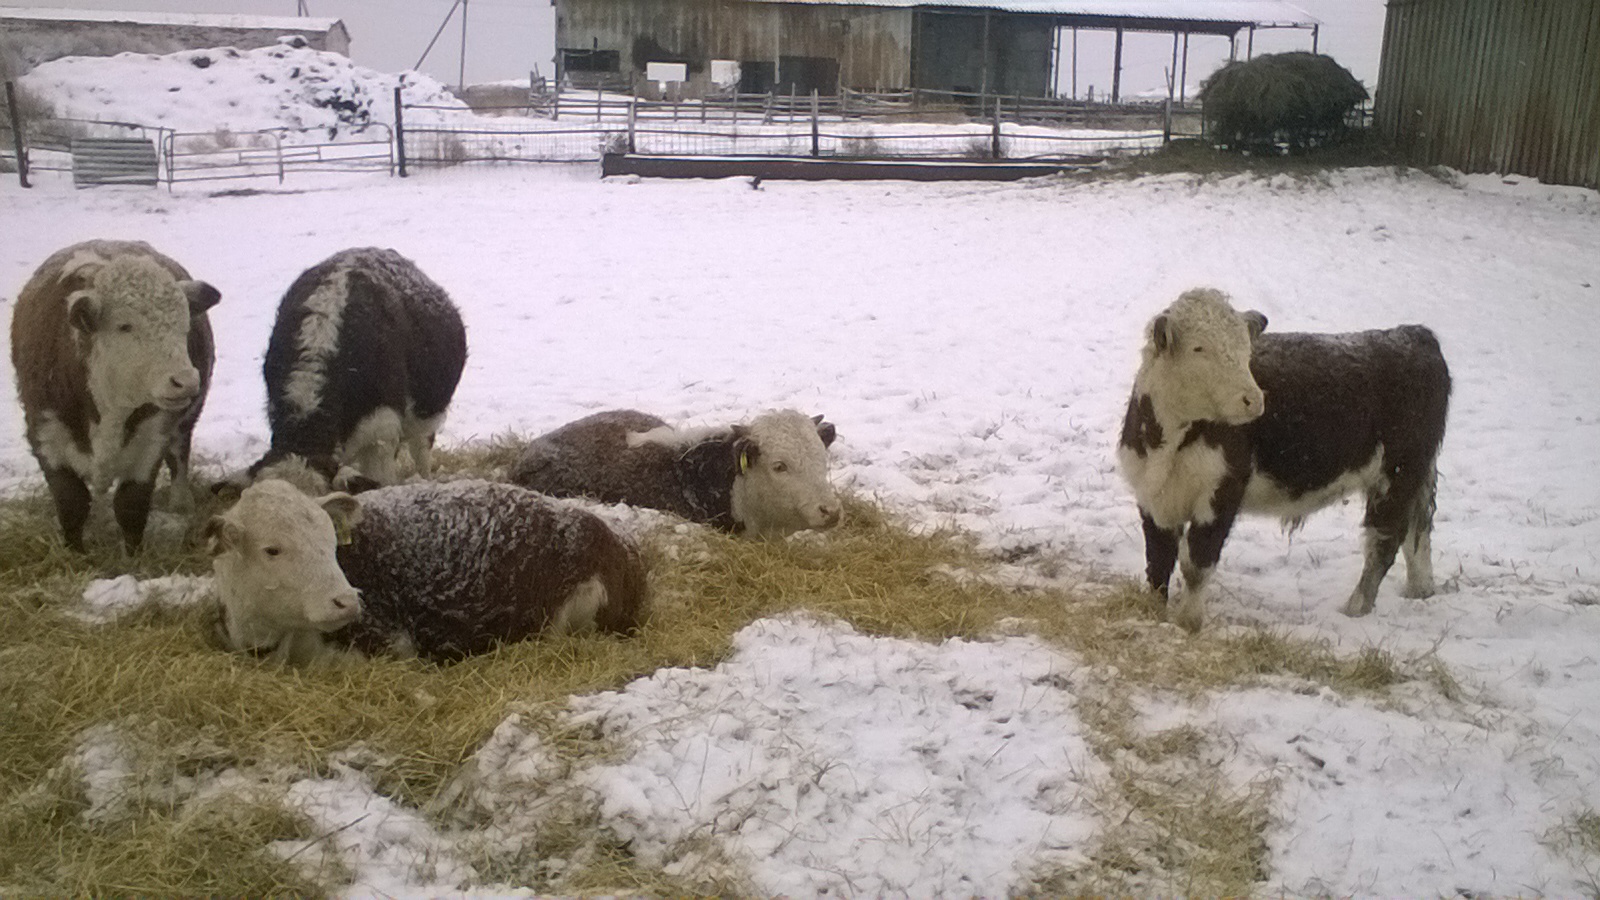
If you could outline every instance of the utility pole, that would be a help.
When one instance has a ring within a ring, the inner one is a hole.
[[[462,90],[466,87],[464,73],[466,56],[468,12],[468,0],[460,0],[462,14],[461,21],[461,40],[458,79],[458,88]]]

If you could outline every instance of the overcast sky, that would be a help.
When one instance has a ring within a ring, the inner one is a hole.
[[[535,66],[543,75],[553,75],[554,9],[549,0],[467,0],[466,82],[525,79]],[[352,35],[351,55],[357,63],[390,73],[413,68],[452,9],[455,0],[304,0],[312,16],[341,18]],[[1371,88],[1376,81],[1385,8],[1383,0],[1296,0],[1295,5],[1321,20],[1320,50],[1335,57]],[[293,16],[298,10],[297,0],[77,0],[60,3],[0,0],[4,5],[67,8],[251,14]],[[1128,35],[1122,88],[1129,93],[1155,89],[1164,83],[1164,69],[1170,62],[1172,37],[1159,35]],[[1098,97],[1110,89],[1110,42],[1104,33],[1082,32],[1079,43],[1078,90],[1080,97],[1092,84]],[[457,9],[421,68],[449,85],[459,78],[462,13]],[[1197,36],[1192,39],[1188,82],[1197,84],[1227,53],[1227,40]],[[1258,32],[1256,53],[1311,49],[1308,34],[1302,31]],[[1070,53],[1063,56],[1062,93],[1071,92]]]

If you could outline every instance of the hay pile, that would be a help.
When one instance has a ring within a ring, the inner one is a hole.
[[[1207,137],[1215,144],[1239,151],[1269,152],[1285,147],[1293,152],[1338,141],[1347,131],[1347,118],[1369,95],[1360,82],[1346,69],[1329,56],[1304,52],[1262,55],[1250,61],[1227,63],[1203,83],[1200,92]]]
[[[131,571],[141,577],[204,574],[209,562],[190,534],[169,532],[136,561],[121,558],[108,520],[93,527],[87,559],[62,550],[49,500],[40,490],[0,502],[0,725],[0,893],[335,894],[350,878],[337,862],[312,868],[267,848],[327,836],[281,799],[290,780],[352,767],[393,803],[469,831],[481,823],[445,802],[452,781],[511,713],[536,732],[558,767],[571,772],[618,749],[562,723],[569,696],[621,687],[664,666],[711,666],[728,656],[733,634],[755,619],[800,609],[840,617],[865,633],[928,640],[1030,631],[1076,655],[1089,670],[1078,704],[1096,750],[1114,772],[1099,801],[1118,816],[1085,868],[1039,873],[1035,888],[1046,893],[1249,892],[1264,870],[1269,784],[1238,792],[1207,760],[1209,738],[1190,729],[1146,735],[1138,728],[1137,697],[1158,693],[1188,695],[1269,678],[1380,696],[1396,681],[1448,677],[1426,661],[1342,655],[1327,647],[1244,628],[1217,628],[1192,637],[1162,623],[1151,599],[1133,584],[1084,583],[1038,557],[1001,563],[957,531],[909,527],[864,498],[849,498],[840,529],[784,542],[751,542],[671,521],[644,535],[657,613],[639,635],[626,639],[574,635],[523,642],[449,667],[389,659],[296,672],[217,650],[209,641],[210,610],[150,605],[102,625],[71,615],[91,578]],[[737,892],[738,884],[690,882],[642,863],[609,834],[595,811],[577,809],[522,844],[503,846],[485,837],[473,864],[484,879],[543,891],[669,894]],[[129,776],[106,804],[78,761],[103,749],[110,734],[129,760]],[[519,442],[509,436],[441,455],[445,471],[490,476]],[[194,519],[201,522],[218,504],[207,497]],[[551,857],[572,861],[558,872],[543,865]]]

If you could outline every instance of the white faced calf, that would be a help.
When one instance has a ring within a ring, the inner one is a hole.
[[[657,417],[631,410],[615,410],[598,413],[571,423],[533,440],[508,475],[513,482],[553,496],[578,496],[663,510],[735,533],[776,539],[801,530],[832,528],[841,520],[841,505],[828,479],[828,449],[837,434],[831,423],[790,410],[765,413],[747,424],[701,429],[674,429]]]
[[[30,448],[39,462],[52,495],[67,545],[81,552],[92,496],[115,490],[112,506],[128,552],[140,549],[157,472],[164,458],[172,469],[174,494],[180,503],[186,496],[190,438],[208,387],[215,353],[206,311],[221,298],[215,288],[194,279],[174,261],[140,242],[90,241],[58,251],[42,264],[18,295],[12,319],[11,350]]]
[[[363,493],[360,500],[338,493],[314,500],[283,481],[268,478],[246,489],[234,507],[212,521],[206,530],[223,614],[224,641],[231,649],[265,654],[295,664],[311,663],[328,652],[411,655],[445,663],[545,632],[631,631],[641,622],[649,599],[645,571],[637,550],[593,515],[510,485],[473,481],[407,484]]]
[[[1174,617],[1181,626],[1197,631],[1203,620],[1202,590],[1239,511],[1260,512],[1293,522],[1358,490],[1366,495],[1364,571],[1343,610],[1354,617],[1372,612],[1378,588],[1399,550],[1406,556],[1408,596],[1423,597],[1434,593],[1430,551],[1437,459],[1445,428],[1451,378],[1434,334],[1417,325],[1346,334],[1265,334],[1266,317],[1255,311],[1235,312],[1222,292],[1202,288],[1187,292],[1151,322],[1117,450],[1120,467],[1136,496],[1145,537],[1148,583],[1164,597],[1175,564],[1182,568],[1184,587]]]

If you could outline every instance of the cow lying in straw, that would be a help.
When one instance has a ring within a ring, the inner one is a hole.
[[[205,527],[222,614],[221,631],[225,646],[302,666],[346,648],[364,654],[396,654],[446,663],[546,632],[628,632],[640,624],[649,598],[644,567],[636,548],[593,515],[510,485],[475,481],[406,484],[353,496],[337,492],[314,499],[284,480],[267,478],[245,489],[236,504]]]
[[[704,429],[675,429],[656,417],[626,409],[592,414],[533,440],[509,473],[510,481],[553,496],[582,496],[608,503],[623,503],[668,511],[727,531],[761,537],[782,537],[801,530],[831,528],[841,520],[841,505],[828,480],[828,449],[835,437],[834,425],[792,410],[765,413],[747,424]]]

